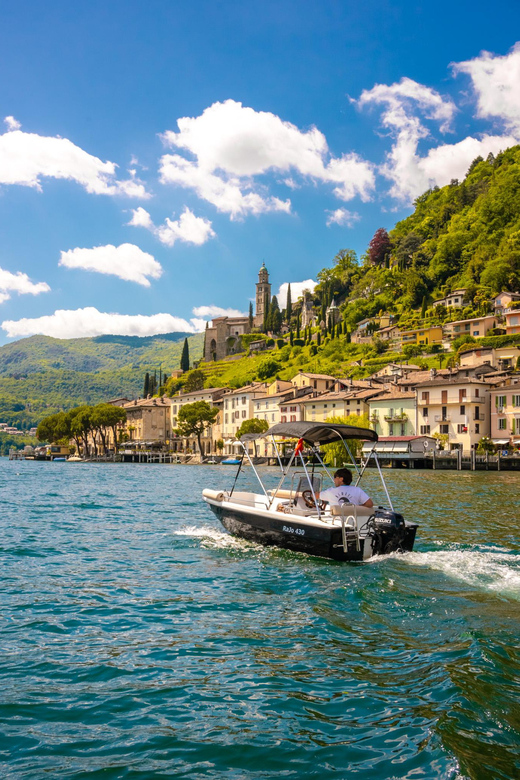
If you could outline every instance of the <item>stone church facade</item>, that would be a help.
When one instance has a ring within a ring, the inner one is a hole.
[[[241,336],[251,332],[249,317],[230,317],[222,316],[212,320],[211,325],[206,328],[204,347],[204,362],[217,361],[229,356],[243,351]],[[269,275],[264,263],[259,272],[255,298],[256,304],[253,327],[261,327],[264,320],[264,314],[271,302],[271,285],[269,281]]]

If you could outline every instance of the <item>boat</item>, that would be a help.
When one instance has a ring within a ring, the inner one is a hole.
[[[228,531],[235,536],[265,545],[278,547],[341,561],[367,561],[375,556],[400,551],[412,551],[418,525],[407,521],[393,507],[375,449],[378,438],[376,431],[349,425],[302,421],[276,424],[263,434],[246,434],[239,441],[242,452],[233,486],[230,491],[203,489],[203,499]],[[370,460],[374,459],[389,506],[362,506],[345,503],[334,507],[319,498],[323,477],[334,484],[332,473],[323,461],[319,446],[339,442],[343,443],[356,477],[355,486],[359,486]],[[270,436],[282,474],[274,490],[266,488],[248,452],[248,446],[253,440]],[[245,459],[253,470],[261,489],[259,493],[234,490]],[[358,467],[348,443],[352,438],[375,443],[365,459]],[[281,439],[297,440],[287,465],[283,465],[278,443]]]
[[[240,458],[228,458],[221,461],[221,465],[241,465],[242,462]]]

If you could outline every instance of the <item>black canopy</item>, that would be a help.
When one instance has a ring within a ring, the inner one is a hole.
[[[372,441],[378,441],[378,435],[374,430],[344,424],[320,423],[309,421],[280,423],[273,426],[263,434],[247,434],[241,437],[241,441],[245,442],[269,436],[281,436],[302,439],[306,442],[312,444],[318,443],[325,444],[336,442],[342,439],[358,439]]]

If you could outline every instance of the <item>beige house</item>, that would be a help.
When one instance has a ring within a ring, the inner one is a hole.
[[[520,448],[520,376],[510,376],[498,385],[490,389],[491,435],[493,441],[497,446]]]
[[[520,301],[520,293],[517,292],[513,293],[505,291],[501,291],[493,300],[494,310],[496,315],[501,315],[510,307],[511,303]]]
[[[455,374],[451,377],[435,378],[417,385],[416,390],[417,418],[417,434],[422,435],[444,434],[448,436],[448,449],[460,449],[468,453],[475,448],[483,436],[489,436],[490,431],[489,396],[490,383],[473,377],[463,377]]]
[[[462,308],[464,304],[464,297],[466,292],[466,288],[459,288],[448,294],[443,298],[433,301],[433,307],[441,305],[447,308],[447,309]]]
[[[477,366],[487,364],[499,370],[508,370],[516,367],[518,359],[520,358],[520,346],[518,345],[494,348],[485,348],[475,345],[464,349],[460,353],[460,364],[461,368]]]
[[[254,401],[263,398],[267,395],[267,384],[261,382],[248,385],[228,393],[223,399],[223,408],[222,437],[225,443],[225,453],[230,454],[234,453],[232,442],[235,438],[238,430],[243,422],[254,417]]]
[[[400,436],[416,436],[416,391],[404,391],[397,386],[371,397],[368,402],[370,423],[379,436],[387,437]]]
[[[302,419],[314,422],[322,422],[331,417],[345,417],[349,415],[369,415],[368,400],[382,391],[379,387],[371,389],[356,389],[323,393],[316,397],[312,397],[301,402],[303,409],[303,415]]]
[[[325,392],[331,388],[332,388],[335,382],[335,378],[329,375],[316,374],[299,371],[292,379],[291,382],[293,386],[299,388],[306,387],[310,387],[320,393]]]
[[[122,436],[129,442],[137,442],[143,444],[159,443],[166,446],[170,443],[172,429],[171,422],[171,409],[172,399],[164,397],[160,398],[151,398],[135,400],[122,405],[127,414],[127,421],[121,428]]]
[[[178,422],[178,415],[181,408],[186,405],[200,401],[206,401],[210,406],[222,409],[223,397],[230,392],[229,388],[209,388],[189,393],[178,393],[170,399],[171,405],[171,422],[172,436],[171,449],[176,452],[183,452],[188,450],[197,451],[198,445],[196,436],[182,437],[174,432]],[[206,429],[201,439],[203,454],[216,453],[215,443],[222,437],[221,420],[220,414],[213,425]]]
[[[460,336],[465,335],[469,335],[476,338],[480,338],[486,336],[489,330],[497,327],[497,318],[493,315],[487,315],[487,316],[465,320],[457,321],[444,324],[442,328],[444,338],[448,343]]]

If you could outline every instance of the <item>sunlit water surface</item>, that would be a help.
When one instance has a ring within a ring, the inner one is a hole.
[[[218,778],[247,780],[272,778],[457,779],[520,778],[520,549],[519,514],[520,474],[401,471],[386,472],[395,507],[420,524],[415,552],[381,558],[367,564],[342,564],[242,542],[228,535],[201,500],[202,487],[230,487],[235,472],[233,468],[12,462],[0,458],[1,623],[0,628],[0,777],[5,778]],[[368,491],[382,502],[375,472],[367,476]],[[264,469],[267,484],[275,485],[277,470]],[[241,483],[253,487],[255,479],[249,470]]]

